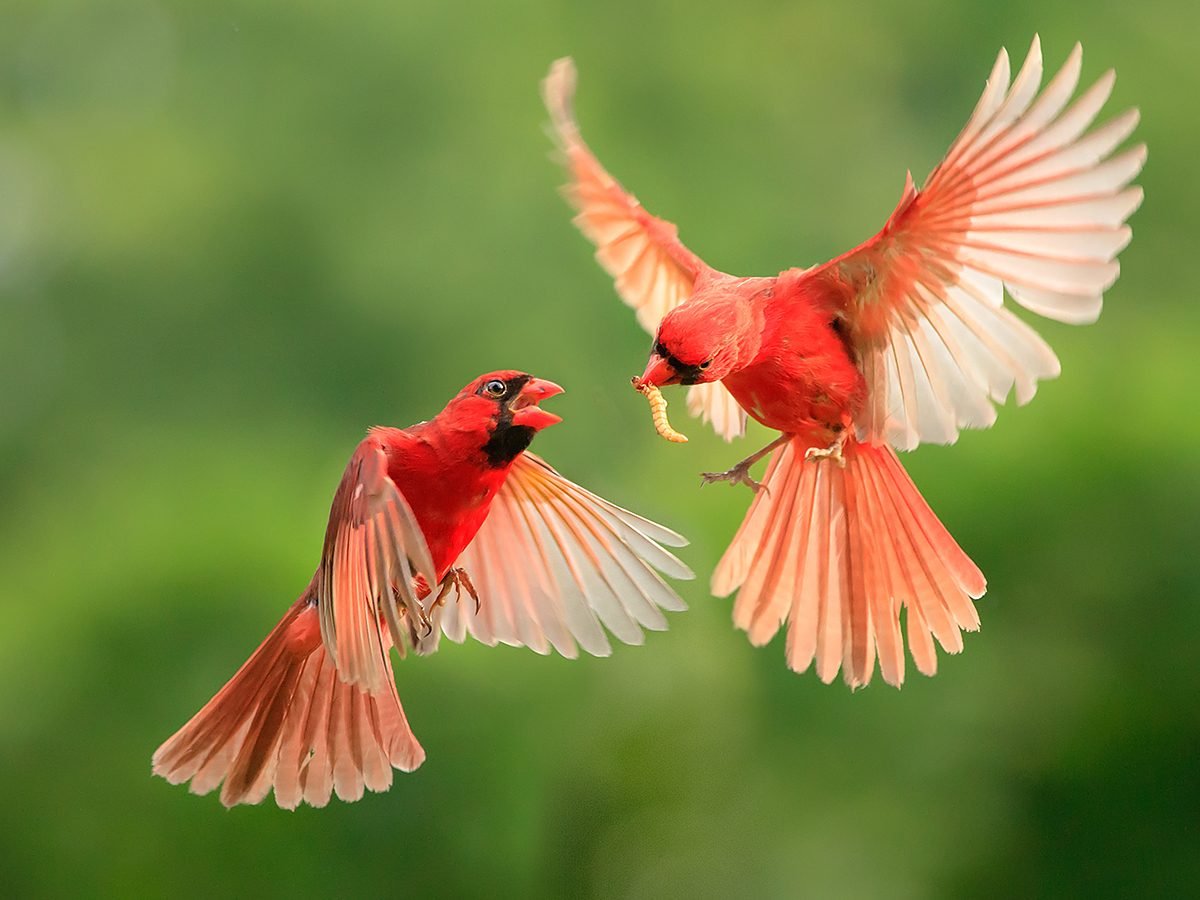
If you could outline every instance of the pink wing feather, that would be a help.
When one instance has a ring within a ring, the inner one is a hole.
[[[373,432],[359,444],[347,467],[333,500],[316,587],[323,643],[342,680],[375,694],[392,684],[388,656],[389,642],[382,633],[381,614],[391,633],[391,642],[402,650],[407,629],[400,626],[398,602],[413,616],[420,607],[412,586],[414,574],[421,574],[429,585],[438,583],[425,539],[405,499],[387,473],[387,458],[381,439]]]
[[[527,451],[517,460],[493,502],[488,518],[456,563],[468,571],[479,596],[479,610],[468,597],[440,609],[442,627],[451,640],[462,641],[467,632],[483,643],[527,646],[542,654],[554,649],[565,657],[577,657],[579,646],[593,655],[607,656],[611,651],[605,629],[627,644],[642,644],[643,629],[662,630],[667,626],[661,611],[683,611],[687,606],[659,576],[657,570],[674,578],[691,579],[692,571],[660,545],[683,546],[687,541],[672,531],[606,501],[566,479],[539,458]]]
[[[712,275],[712,270],[678,239],[676,225],[652,215],[603,168],[582,140],[572,109],[576,70],[570,58],[556,60],[542,86],[543,99],[551,117],[552,127],[571,179],[563,191],[577,212],[574,222],[596,247],[596,259],[613,278],[620,298],[635,311],[639,323],[653,336],[666,313],[689,299],[698,280]],[[746,415],[720,383],[691,387],[688,399],[689,412],[700,416],[728,441],[744,433]]]
[[[1090,323],[1099,316],[1103,294],[1120,272],[1115,257],[1132,236],[1125,221],[1141,203],[1142,189],[1128,186],[1146,161],[1144,144],[1109,156],[1137,125],[1138,113],[1133,108],[1085,134],[1111,92],[1115,76],[1110,70],[1067,108],[1079,80],[1082,50],[1077,43],[1063,67],[1038,94],[1043,69],[1040,44],[1036,36],[1024,64],[1010,87],[1008,54],[1002,50],[971,118],[921,192],[914,189],[910,177],[901,201],[882,231],[859,248],[819,268],[813,276],[835,279],[851,292],[845,319],[869,388],[869,401],[857,421],[860,437],[910,449],[923,442],[952,443],[963,427],[989,427],[996,417],[996,407],[1014,387],[1018,404],[1033,397],[1037,381],[1060,373],[1056,355],[1037,334],[1003,305],[1004,292],[1032,312],[1066,323]]]

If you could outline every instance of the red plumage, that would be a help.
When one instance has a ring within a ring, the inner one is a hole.
[[[1038,380],[1059,374],[1058,359],[1041,338],[1003,305],[1004,294],[1034,312],[1072,324],[1093,321],[1119,269],[1115,256],[1131,239],[1125,220],[1141,202],[1141,189],[1128,186],[1146,159],[1144,144],[1111,155],[1138,123],[1133,109],[1085,133],[1113,88],[1111,71],[1069,104],[1082,71],[1079,45],[1041,91],[1042,53],[1037,38],[1012,83],[1007,53],[1001,50],[978,106],[948,153],[919,192],[908,176],[900,201],[880,232],[857,248],[819,267],[787,270],[775,277],[734,277],[710,267],[680,242],[674,225],[651,215],[600,165],[580,136],[571,106],[576,75],[569,59],[555,62],[542,90],[571,178],[566,193],[578,212],[575,223],[596,244],[598,261],[615,279],[617,291],[656,341],[639,386],[691,385],[687,406],[729,440],[743,432],[747,415],[782,433],[779,439],[727,472],[704,477],[762,487],[749,476],[749,466],[773,450],[764,484],[713,577],[713,591],[723,596],[739,589],[733,617],[756,645],[767,642],[786,621],[788,665],[800,672],[813,664],[826,682],[841,669],[851,687],[868,683],[877,655],[885,680],[899,686],[905,674],[900,612],[907,608],[908,645],[919,670],[930,675],[937,669],[931,635],[950,653],[962,649],[961,631],[979,627],[972,600],[983,595],[986,581],[926,505],[891,449],[910,450],[922,442],[951,443],[965,427],[989,427],[1010,391],[1023,403],[1032,398]]]
[[[272,788],[279,806],[325,805],[333,792],[346,801],[390,787],[393,767],[411,772],[426,756],[406,720],[393,679],[389,649],[436,650],[440,627],[458,641],[468,632],[488,643],[503,642],[574,655],[577,641],[597,655],[609,652],[600,621],[626,642],[640,643],[643,628],[665,628],[661,612],[684,606],[652,569],[687,578],[691,572],[658,544],[684,544],[679,535],[606,502],[570,482],[525,450],[538,431],[560,420],[536,404],[562,391],[557,385],[517,371],[486,374],[467,385],[434,419],[405,429],[373,427],[353,454],[334,497],[320,563],[308,587],[246,663],[210,701],[154,754],[153,771],[174,783],[190,781],[192,792],[203,794],[223,783],[220,800],[226,805],[260,802]],[[592,582],[615,566],[631,580],[595,590]],[[504,509],[504,523],[486,526],[494,503]],[[463,610],[444,602],[468,594]],[[512,526],[514,514],[530,525],[526,532]]]

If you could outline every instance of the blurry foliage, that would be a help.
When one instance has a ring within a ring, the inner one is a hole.
[[[1191,270],[1198,236],[1196,4],[1165,2],[838,4],[549,3],[250,2],[246,0],[7,0],[0,8],[0,656],[0,876],[8,896],[408,895],[877,897],[1194,894],[1198,881],[1200,579],[1193,545],[1200,530],[1200,419],[1194,411],[1199,312]],[[934,508],[989,576],[982,631],[931,680],[913,674],[901,693],[877,683],[857,694],[785,671],[780,646],[752,650],[704,584],[749,499],[745,491],[698,490],[696,472],[730,464],[756,441],[731,449],[693,423],[686,448],[659,442],[628,382],[648,347],[557,198],[536,84],[555,56],[577,56],[584,132],[609,168],[717,267],[758,275],[821,260],[870,235],[891,211],[907,168],[928,172],[965,120],[1000,44],[1019,59],[1037,29],[1053,66],[1081,39],[1088,80],[1112,64],[1121,73],[1110,112],[1138,103],[1151,152],[1134,239],[1102,320],[1086,330],[1040,322],[1065,367],[1027,409],[1004,409],[996,428],[906,459]],[[430,759],[386,794],[287,815],[270,806],[230,811],[149,777],[149,753],[231,674],[310,577],[334,483],[366,426],[425,419],[477,372],[522,367],[568,386],[554,408],[567,418],[535,447],[571,477],[688,533],[699,580],[683,589],[693,608],[641,647],[574,662],[470,644],[397,666],[401,695]]]

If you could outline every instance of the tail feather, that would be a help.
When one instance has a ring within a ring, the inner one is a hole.
[[[332,702],[336,695],[337,675],[332,666],[322,666],[319,670],[311,709],[305,727],[304,738],[297,748],[299,755],[297,759],[298,775],[303,799],[313,806],[322,807],[328,803],[333,791],[333,779],[330,744],[330,720]]]
[[[221,802],[227,806],[260,803],[273,788],[278,806],[292,810],[302,802],[323,807],[335,791],[342,800],[358,800],[366,789],[379,792],[390,787],[393,767],[410,772],[424,761],[424,752],[408,725],[387,663],[387,682],[379,693],[371,694],[341,681],[321,642],[317,611],[302,597],[236,674],[192,719],[154,753],[153,772],[173,783],[191,782],[190,791],[203,795],[221,785]]]
[[[292,699],[302,662],[298,664],[290,661],[271,670],[258,692],[256,709],[223,783],[221,799],[227,806],[242,802],[258,803],[264,798],[272,783],[281,722]]]
[[[301,783],[302,765],[306,761],[307,749],[310,745],[303,742],[308,721],[313,708],[318,702],[318,681],[321,670],[321,659],[310,656],[306,661],[299,677],[294,697],[292,714],[288,719],[280,740],[280,748],[277,757],[274,790],[276,802],[281,808],[294,809],[304,798],[304,789]]]
[[[834,460],[805,460],[806,442],[796,438],[773,453],[764,479],[766,490],[759,493],[713,575],[712,592],[722,597],[740,588],[734,607],[734,620],[756,646],[765,644],[788,622],[786,650],[789,667],[802,672],[814,664],[820,679],[830,683],[840,669],[852,688],[869,683],[877,660],[884,681],[899,687],[905,675],[904,643],[900,627],[901,609],[906,609],[908,645],[918,670],[930,676],[937,671],[933,637],[947,653],[963,649],[961,630],[976,631],[980,624],[973,600],[983,596],[987,583],[977,567],[953,540],[917,491],[890,447],[846,442],[844,468]]]

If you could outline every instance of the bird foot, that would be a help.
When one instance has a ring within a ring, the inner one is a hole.
[[[478,594],[465,568],[451,568],[443,578],[439,586],[439,592],[431,604],[423,622],[431,630],[428,615],[445,603],[451,590],[455,591],[455,601],[461,600],[463,590],[474,600],[476,614],[480,613],[481,603]]]
[[[481,602],[478,594],[465,568],[458,568],[451,570],[455,575],[459,590],[455,600],[461,600],[461,590],[465,590],[475,603],[475,613],[478,614],[481,609]]]
[[[752,461],[743,461],[722,473],[701,472],[702,484],[710,484],[725,481],[732,485],[743,484],[750,488],[756,493],[761,490],[766,490],[765,485],[751,477],[749,473]]]
[[[436,610],[444,604],[449,591],[457,585],[457,581],[454,576],[455,570],[449,570],[439,584],[439,591],[425,609],[420,610],[419,621],[424,629],[423,638],[427,637],[433,632],[433,625],[432,620]]]
[[[826,459],[833,459],[840,468],[845,468],[846,462],[842,451],[849,432],[844,431],[828,448],[811,447],[805,451],[805,459],[818,461]]]

